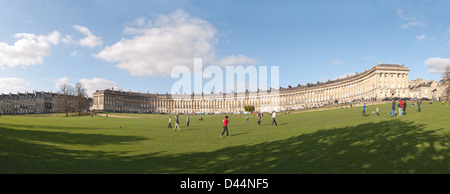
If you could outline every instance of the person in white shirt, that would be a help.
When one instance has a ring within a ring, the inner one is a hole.
[[[171,115],[169,118],[169,123],[168,128],[172,128],[171,123]]]
[[[272,122],[272,127],[273,127],[274,122],[277,127],[277,123],[275,119],[276,115],[276,114],[275,110],[272,114],[273,121]]]

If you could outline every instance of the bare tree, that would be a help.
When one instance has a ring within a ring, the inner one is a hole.
[[[69,111],[71,111],[72,107],[73,99],[72,95],[74,94],[74,87],[69,84],[66,83],[59,86],[61,95],[63,95],[58,98],[62,98],[60,100],[61,105],[63,108],[66,115],[67,118],[68,116]]]
[[[75,108],[78,112],[78,116],[80,116],[83,111],[89,107],[89,100],[86,93],[86,90],[83,85],[79,82],[78,82],[75,87],[75,92],[76,96],[74,104]]]

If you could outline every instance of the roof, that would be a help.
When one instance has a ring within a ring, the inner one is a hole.
[[[376,66],[389,67],[403,67],[401,65],[397,64],[379,64]]]

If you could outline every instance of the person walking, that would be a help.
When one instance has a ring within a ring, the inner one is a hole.
[[[403,102],[403,114],[406,115],[406,111],[407,103],[405,99]]]
[[[174,131],[176,131],[177,126],[178,128],[178,130],[181,131],[180,129],[179,122],[179,117],[180,116],[176,115],[175,120],[176,118],[175,123]]]
[[[225,116],[225,119],[223,121],[223,131],[221,135],[219,136],[222,137],[223,137],[223,135],[225,132],[226,130],[227,136],[228,137],[230,137],[228,131],[228,127],[227,127],[229,122],[228,120],[228,116]]]
[[[277,123],[275,119],[276,115],[276,113],[277,112],[273,111],[272,116],[273,121],[272,122],[272,127],[273,127],[274,122],[277,127]]]
[[[399,116],[402,116],[403,105],[403,101],[401,100],[399,100],[399,105],[398,103],[399,111]]]
[[[392,112],[391,117],[394,117],[395,115],[395,107],[396,105],[395,100],[392,100]]]
[[[418,99],[417,102],[418,107],[418,111],[421,112],[421,106],[422,102],[421,99]]]
[[[261,124],[261,114],[259,113],[257,114],[258,120],[257,119],[258,126],[257,124],[258,128]]]
[[[379,116],[379,109],[377,105],[376,108],[376,116]]]
[[[362,116],[365,117],[366,117],[366,108],[367,108],[365,104],[365,102],[363,106]]]
[[[169,123],[168,128],[172,128],[171,123],[171,115],[169,118]]]
[[[187,115],[187,127],[189,127],[189,124],[190,120],[189,115]]]

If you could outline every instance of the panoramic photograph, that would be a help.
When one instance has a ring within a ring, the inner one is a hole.
[[[209,191],[217,189],[240,188],[270,189],[275,180],[268,175],[331,174],[450,174],[450,10],[450,1],[430,0],[381,0],[377,1],[345,0],[340,1],[324,0],[313,1],[233,0],[210,1],[206,0],[136,0],[132,1],[110,0],[0,0],[0,174],[146,174],[191,175],[196,178],[177,179],[171,182],[180,189],[201,189]],[[250,177],[197,179],[196,175],[254,175]]]

